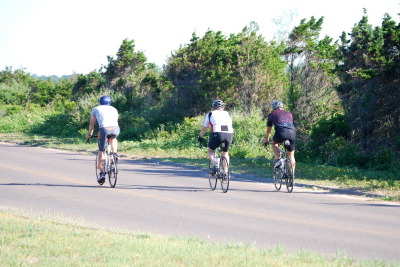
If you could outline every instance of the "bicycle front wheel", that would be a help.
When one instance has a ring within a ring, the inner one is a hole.
[[[291,162],[291,161],[288,157],[285,162],[286,181],[286,186],[287,190],[289,193],[293,191],[294,181],[294,176],[292,167]]]
[[[273,168],[273,177],[274,185],[277,191],[279,191],[281,189],[282,183],[282,175],[283,173],[281,168]]]
[[[110,185],[113,189],[115,186],[117,181],[118,169],[118,164],[116,158],[114,154],[110,154],[109,159],[109,167],[108,176]]]
[[[212,162],[210,160],[209,162],[208,175],[210,188],[211,190],[215,190],[217,183],[217,176],[213,169],[213,165],[214,166]]]
[[[230,178],[230,174],[229,165],[227,159],[224,157],[223,156],[220,160],[220,168],[218,172],[220,173],[220,177],[221,187],[222,191],[225,193],[228,191]]]

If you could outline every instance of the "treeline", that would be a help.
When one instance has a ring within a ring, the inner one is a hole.
[[[201,38],[194,32],[189,43],[173,52],[162,69],[148,62],[145,53],[135,50],[135,40],[124,39],[115,57],[108,55],[108,64],[88,74],[77,74],[59,79],[40,79],[20,70],[5,69],[0,74],[0,114],[2,122],[21,112],[29,113],[33,110],[42,110],[43,120],[28,129],[34,133],[70,136],[86,132],[90,110],[96,105],[99,97],[104,94],[110,95],[121,114],[121,140],[140,140],[148,137],[161,126],[171,132],[184,118],[202,115],[209,110],[211,101],[218,98],[223,99],[230,110],[240,111],[244,116],[259,113],[261,121],[269,112],[269,102],[278,99],[283,100],[289,110],[293,112],[298,132],[298,144],[299,160],[317,160],[330,163],[363,167],[392,168],[399,165],[400,133],[400,91],[399,87],[400,67],[400,25],[385,13],[381,26],[374,27],[368,23],[368,17],[365,9],[364,15],[348,34],[344,32],[339,40],[320,36],[324,18],[303,19],[290,33],[285,41],[267,41],[259,32],[258,25],[252,22],[239,33],[226,36],[222,32],[209,30]],[[0,127],[1,131],[29,131],[22,127]]]

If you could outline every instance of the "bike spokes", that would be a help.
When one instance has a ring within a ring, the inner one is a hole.
[[[273,177],[274,185],[277,191],[279,191],[281,189],[282,183],[282,179],[283,173],[281,168],[274,168],[273,171]]]
[[[116,184],[117,180],[118,170],[118,166],[117,162],[115,158],[115,155],[110,155],[110,161],[108,173],[109,181],[111,187],[114,188]]]
[[[229,167],[227,160],[224,156],[222,159],[221,157],[221,163],[219,167],[219,175],[221,184],[221,188],[224,193],[225,193],[228,191],[229,185],[230,176]]]
[[[216,171],[218,170],[213,169],[214,166],[212,162],[210,160],[209,162],[208,175],[210,188],[211,190],[215,190],[217,182],[217,175]]]

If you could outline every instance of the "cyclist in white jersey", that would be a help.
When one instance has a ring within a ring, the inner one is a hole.
[[[216,165],[215,153],[215,149],[220,146],[223,141],[226,145],[222,149],[222,153],[225,157],[229,163],[229,153],[228,153],[230,146],[232,143],[234,131],[232,125],[232,119],[227,111],[224,110],[224,102],[221,100],[214,100],[212,104],[213,108],[213,111],[209,112],[205,117],[201,131],[198,137],[198,141],[201,143],[204,139],[203,137],[206,133],[208,128],[210,128],[211,132],[208,145],[208,156],[211,161]]]
[[[105,164],[104,158],[105,158],[104,152],[105,153],[106,136],[109,134],[114,134],[118,137],[120,130],[118,123],[118,112],[116,108],[110,106],[111,102],[111,98],[108,96],[102,96],[99,101],[100,105],[96,107],[92,110],[90,119],[89,128],[89,132],[86,138],[89,138],[93,135],[94,127],[97,120],[99,126],[98,141],[98,149],[103,153],[98,153],[98,158],[99,166],[97,166],[100,170],[100,176],[98,182],[103,184],[105,180],[104,164]],[[117,153],[118,143],[116,138],[114,138],[111,143],[111,148],[113,152],[117,158]]]

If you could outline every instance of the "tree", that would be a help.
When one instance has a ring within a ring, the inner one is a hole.
[[[297,130],[300,142],[306,142],[313,127],[318,121],[329,117],[340,111],[339,100],[335,88],[338,81],[333,73],[335,67],[336,51],[337,43],[332,43],[333,39],[327,36],[320,40],[319,37],[324,18],[316,19],[313,17],[308,21],[305,19],[301,20],[300,24],[293,29],[289,36],[284,54],[288,64],[288,72],[290,79],[290,84],[287,96],[289,109],[292,110],[297,121]]]
[[[147,63],[147,58],[142,51],[135,52],[135,44],[133,40],[124,39],[116,55],[116,59],[108,55],[108,64],[105,69],[104,75],[106,79],[106,88],[109,90],[123,93],[125,97],[127,108],[130,112],[134,110],[140,110],[144,107],[150,104],[154,104],[160,92],[160,88],[158,83],[159,75],[154,64]]]
[[[356,24],[348,35],[351,39],[347,39],[345,31],[341,37],[341,45],[338,50],[341,59],[337,64],[337,73],[342,80],[338,90],[342,104],[346,111],[346,119],[351,122],[352,142],[358,145],[363,152],[375,154],[380,151],[379,146],[386,147],[392,147],[397,152],[400,148],[400,108],[398,104],[400,100],[399,62],[400,52],[400,26],[393,21],[389,15],[385,14],[381,27],[374,27],[369,24],[366,9],[361,20]]]

